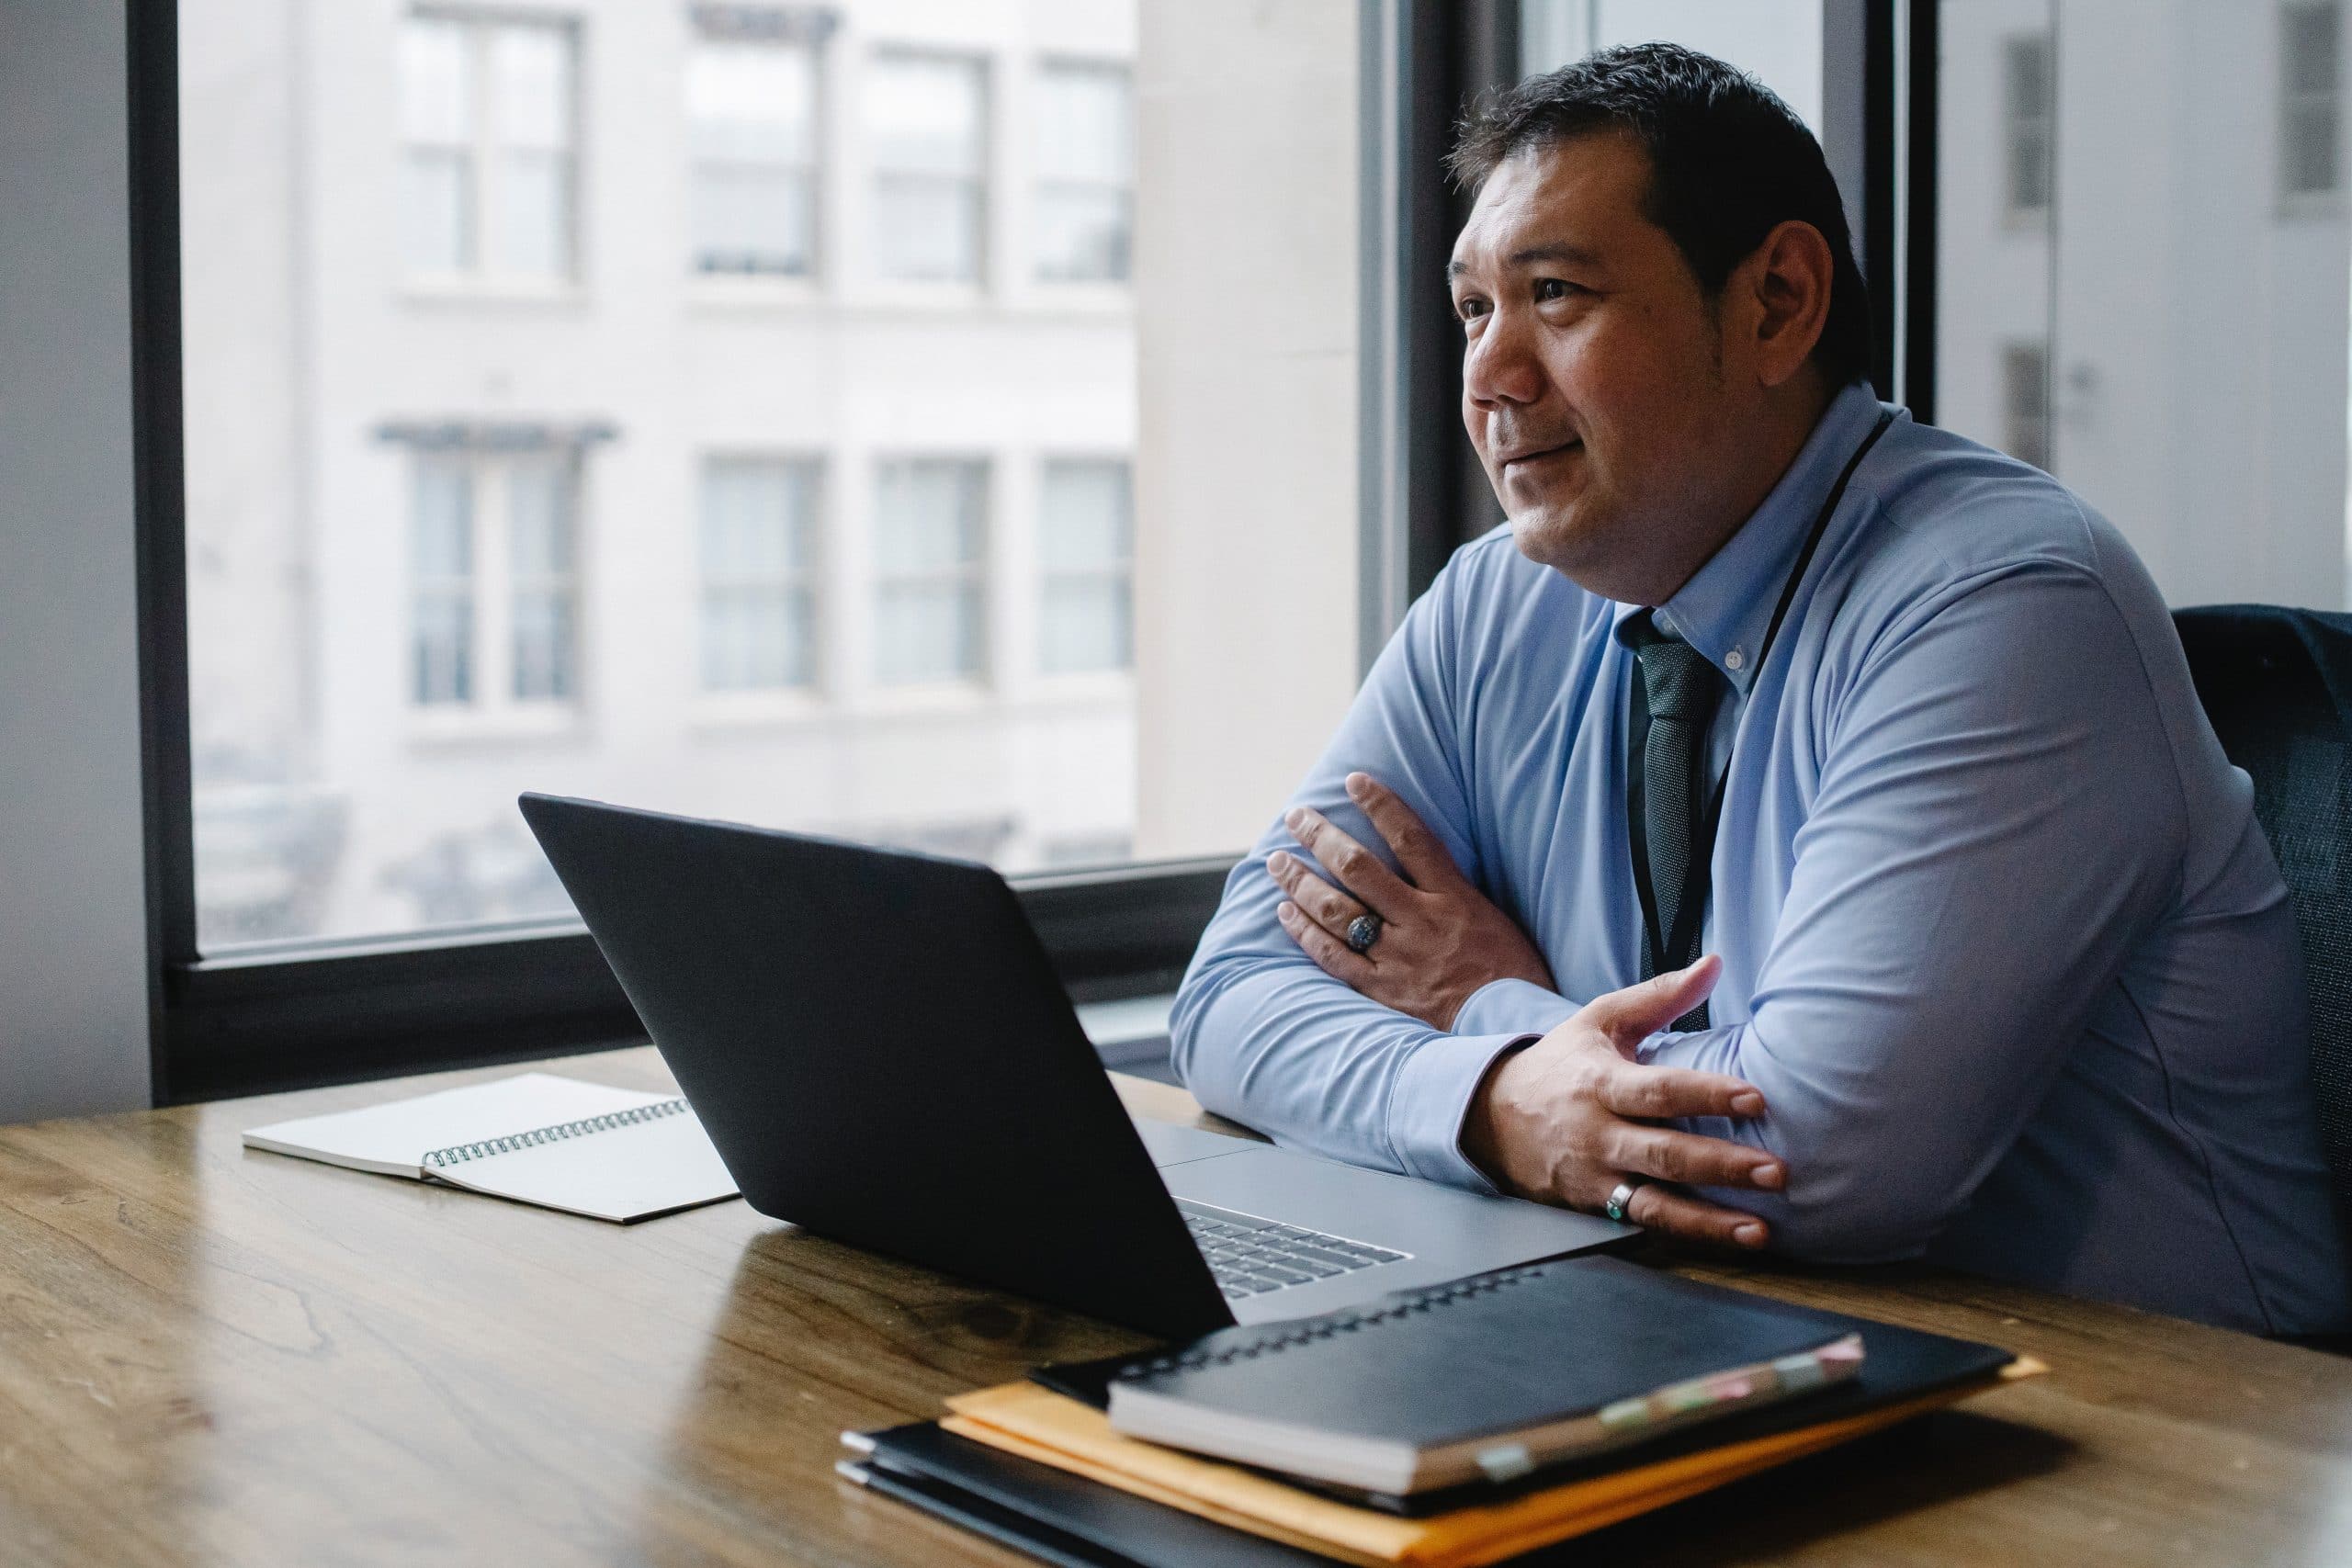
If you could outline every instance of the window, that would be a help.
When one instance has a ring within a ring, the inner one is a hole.
[[[1948,0],[1938,7],[1933,421],[2049,470],[2117,526],[2173,604],[2253,602],[2344,609],[2352,594],[2347,565],[2347,408],[2352,402],[2352,225],[2336,198],[2340,29],[2335,5],[2112,7],[2087,0]],[[2023,207],[2041,212],[2030,226],[2008,221]],[[2298,221],[2278,222],[2283,193]]]
[[[1049,62],[1040,69],[1035,84],[1035,191],[1036,276],[1046,282],[1125,282],[1129,276],[1133,201],[1134,130],[1130,73],[1119,66]]]
[[[692,46],[686,72],[692,265],[700,272],[807,276],[816,270],[819,72],[815,44],[799,37],[715,35],[708,21]]]
[[[2003,42],[2004,163],[2007,216],[2014,220],[2038,220],[2046,215],[2051,205],[2052,151],[2052,42],[2048,33],[2013,36]]]
[[[987,464],[961,459],[909,459],[881,463],[876,475],[874,527],[876,680],[884,686],[977,680],[984,673]]]
[[[2335,193],[2340,184],[2339,33],[2341,14],[2336,0],[2290,4],[2280,6],[2279,176],[2281,194],[2291,199]]]
[[[572,272],[576,179],[574,162],[574,33],[566,25],[418,13],[401,23],[400,95],[403,152],[401,222],[405,260],[412,275],[425,277],[546,279],[565,277]]]
[[[574,511],[571,465],[567,456],[548,452],[491,454],[427,452],[414,457],[412,501],[412,611],[409,698],[418,708],[489,710],[566,703],[577,695],[577,585],[574,570]]]
[[[1040,665],[1047,674],[1127,669],[1133,660],[1132,595],[1132,503],[1128,464],[1115,460],[1065,460],[1046,463],[1042,475],[1037,551],[1041,567]]]
[[[185,571],[187,678],[157,662],[159,756],[190,780],[190,807],[157,877],[175,892],[161,991],[187,1020],[172,1092],[202,1092],[616,1040],[635,1024],[577,923],[454,930],[569,912],[514,807],[523,789],[981,856],[1012,878],[1057,966],[1080,987],[1171,985],[1236,851],[1262,830],[1351,697],[1377,615],[1359,581],[1362,284],[1357,47],[1275,6],[1233,10],[1157,0],[1000,0],[978,7],[856,0],[413,0],[370,7],[175,0],[177,83],[141,81],[178,111],[176,155],[141,154],[142,187],[180,197],[174,262],[139,276],[179,289],[181,333],[143,357],[181,373],[176,428],[143,429],[141,448],[184,463],[149,475],[151,569]],[[1147,164],[1129,123],[1147,79],[1165,137]],[[1264,549],[1337,566],[1308,575],[1235,570]],[[1180,62],[1234,56],[1251,71],[1202,73]],[[554,286],[594,265],[593,302]],[[1079,129],[1045,147],[1045,116]]]
[[[875,270],[886,280],[978,283],[984,250],[987,91],[982,62],[952,56],[884,52],[869,61],[865,86],[865,128],[873,172],[872,228]]]
[[[2012,344],[2003,346],[2001,373],[2004,396],[2005,434],[2002,445],[2011,455],[2046,470],[2050,463],[2049,433],[2048,358],[2046,344],[2035,342]]]
[[[702,685],[711,692],[812,687],[816,680],[816,578],[819,465],[810,459],[715,458],[705,464],[701,491]]]

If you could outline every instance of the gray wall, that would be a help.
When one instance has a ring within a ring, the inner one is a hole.
[[[137,1107],[151,1097],[137,677],[123,6],[85,0],[0,0],[0,1121]]]

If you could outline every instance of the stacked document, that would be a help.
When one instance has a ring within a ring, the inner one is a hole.
[[[490,1083],[429,1093],[361,1110],[295,1120],[253,1129],[243,1135],[246,1146],[375,1173],[434,1182],[622,1224],[734,1197],[739,1191],[698,1120],[682,1097],[618,1089],[541,1073],[527,1073]]]
[[[844,1438],[856,1455],[840,1469],[862,1484],[1052,1561],[1089,1564],[1294,1563],[1317,1559],[1474,1568],[1651,1511],[2044,1369],[1997,1348],[1767,1301],[1599,1258],[1489,1275],[1295,1324],[1230,1329],[1172,1351],[1041,1371],[1035,1380],[954,1397],[944,1420]],[[1689,1376],[1693,1346],[1719,1332],[1715,1377]],[[1538,1344],[1520,1336],[1548,1306],[1565,1312]],[[1142,1424],[1176,1440],[1148,1441],[1120,1428]],[[1586,1420],[1615,1406],[1619,1416],[1606,1432]],[[1750,1352],[1773,1344],[1813,1347],[1758,1358]],[[1140,1407],[1125,1391],[1148,1388],[1157,1396]],[[1648,1311],[1657,1329],[1623,1329]],[[1420,1487],[1382,1491],[1363,1482]]]

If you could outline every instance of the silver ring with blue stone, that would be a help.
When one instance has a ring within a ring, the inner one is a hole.
[[[1640,1179],[1632,1179],[1619,1183],[1610,1194],[1605,1203],[1605,1213],[1612,1222],[1626,1223],[1628,1207],[1638,1187],[1644,1184]]]
[[[1345,936],[1346,945],[1359,955],[1367,954],[1383,932],[1383,921],[1376,914],[1365,913],[1355,918],[1347,927]]]

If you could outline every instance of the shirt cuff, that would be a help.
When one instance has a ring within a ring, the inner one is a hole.
[[[1453,1032],[1462,1035],[1484,1035],[1511,1031],[1543,1035],[1577,1012],[1577,1005],[1554,992],[1525,979],[1504,977],[1488,982],[1474,992],[1461,1006],[1454,1020]]]
[[[1532,1042],[1537,1036],[1516,1032],[1478,1036],[1440,1035],[1424,1042],[1405,1062],[1393,1084],[1388,1129],[1391,1145],[1406,1174],[1490,1194],[1498,1190],[1461,1149],[1462,1133],[1472,1098],[1494,1063],[1514,1047]]]

